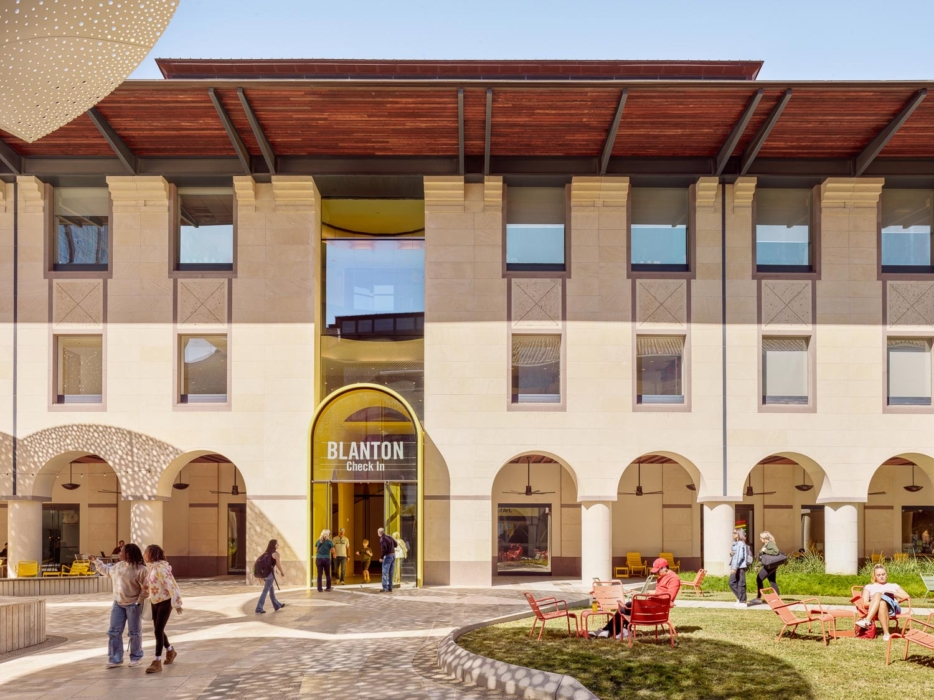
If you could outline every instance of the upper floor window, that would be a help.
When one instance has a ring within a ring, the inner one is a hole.
[[[76,403],[101,403],[103,391],[103,344],[101,335],[60,335],[55,338],[56,365],[55,370],[55,403],[61,404]]]
[[[631,269],[635,271],[688,271],[689,207],[689,190],[681,188],[631,188]]]
[[[809,338],[781,337],[762,337],[762,404],[807,405],[809,400],[808,349]]]
[[[506,266],[507,271],[519,272],[538,271],[566,271],[565,251],[566,195],[564,187],[507,187]]]
[[[59,271],[107,271],[109,254],[109,192],[107,188],[75,188],[67,187],[54,189],[53,260],[52,269]]]
[[[228,396],[228,347],[226,335],[183,335],[179,337],[180,347],[180,403],[226,403]]]
[[[233,235],[233,194],[231,188],[178,188],[178,237],[176,266],[179,271],[231,271],[233,267],[234,244]]]
[[[683,383],[683,363],[685,339],[679,336],[637,336],[637,361],[636,366],[637,404],[685,404]]]
[[[541,335],[521,334],[513,334],[512,339],[512,404],[535,403],[561,403],[561,336],[556,334]]]
[[[922,273],[934,272],[934,258],[932,258],[932,225],[934,218],[932,211],[932,197],[934,193],[930,190],[904,190],[883,188],[881,200],[881,263],[883,272]]]
[[[760,188],[755,193],[756,213],[756,264],[758,272],[813,272],[812,231],[812,193],[810,189],[776,189]]]
[[[932,368],[931,343],[929,339],[921,338],[889,338],[887,342],[887,401],[888,405],[917,406],[930,406],[932,393]]]

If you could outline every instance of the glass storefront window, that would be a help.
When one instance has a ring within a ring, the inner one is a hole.
[[[686,271],[688,267],[688,239],[689,205],[688,190],[675,188],[632,188],[631,229],[631,266],[634,271]]]
[[[758,271],[791,272],[805,272],[811,270],[811,191],[807,189],[776,189],[760,188],[756,193],[756,262]]]
[[[934,258],[932,258],[932,223],[934,223],[934,211],[931,190],[911,190],[883,188],[881,199],[881,230],[882,264],[883,272],[919,272],[924,273],[934,271]]]
[[[508,187],[506,191],[507,198],[506,265],[508,271],[565,271],[565,247],[566,195],[564,187]]]
[[[902,506],[902,533],[903,551],[916,554],[934,555],[934,506]]]
[[[502,573],[527,572],[547,573],[551,571],[550,542],[550,505],[514,505],[504,504],[497,507],[497,539],[498,547],[497,572]]]
[[[56,338],[57,354],[57,363],[56,372],[57,376],[56,403],[102,403],[103,369],[103,351],[102,336],[63,335]]]
[[[108,245],[109,212],[110,208],[108,188],[66,188],[54,189],[54,251],[53,270],[102,271],[107,269],[109,256]]]
[[[179,230],[177,266],[178,270],[225,271],[233,270],[233,194],[230,188],[179,188]]]
[[[227,401],[227,337],[219,335],[189,336],[180,336],[181,397],[180,403],[223,403]]]

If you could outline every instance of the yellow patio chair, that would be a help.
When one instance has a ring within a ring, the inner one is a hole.
[[[72,566],[63,565],[61,575],[64,576],[91,576],[95,575],[95,572],[91,570],[89,561],[83,560],[77,560]]]
[[[680,573],[680,561],[676,561],[672,552],[662,552],[659,554],[659,558],[663,558],[667,561],[669,565],[669,569],[676,573]]]
[[[39,577],[39,563],[36,561],[18,561],[16,569],[16,578]]]
[[[902,561],[908,561],[909,557],[908,553],[900,552],[896,552],[893,556],[893,561],[897,562]]]
[[[642,559],[640,552],[627,552],[626,559],[626,565],[633,576],[638,573],[644,576],[647,570],[647,568]]]
[[[875,565],[883,562],[885,558],[883,553],[880,552],[879,554],[873,553],[871,555],[871,563]]]

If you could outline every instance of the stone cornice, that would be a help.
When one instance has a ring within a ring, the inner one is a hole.
[[[233,185],[238,207],[246,209],[255,208],[256,194],[256,184],[253,176],[235,176],[233,179]]]
[[[426,176],[423,180],[425,209],[426,212],[463,212],[465,203],[465,182],[463,176]],[[484,196],[486,199],[486,184],[485,186]],[[500,203],[502,198],[500,193]]]
[[[169,184],[162,176],[108,176],[106,179],[113,204],[114,212],[131,212],[140,210],[164,212],[168,212],[169,196]]]
[[[884,183],[884,178],[827,178],[820,187],[822,207],[876,207],[878,203]]]
[[[18,176],[16,179],[20,197],[23,205],[23,213],[42,213],[44,209],[44,185],[38,178],[31,176]]]
[[[757,184],[757,177],[738,177],[734,184],[733,195],[733,204],[734,212],[739,207],[751,207],[755,193]]]
[[[715,207],[719,183],[718,177],[700,177],[695,184],[695,200],[696,206],[711,209]]]
[[[274,201],[277,210],[287,210],[314,209],[318,194],[313,177],[309,176],[282,176],[272,175],[271,179]]]
[[[624,177],[574,176],[571,182],[571,207],[626,207],[630,188],[630,178]]]

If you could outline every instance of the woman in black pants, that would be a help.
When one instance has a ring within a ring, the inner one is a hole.
[[[165,559],[164,551],[157,545],[150,545],[145,552],[144,557],[149,569],[146,578],[149,595],[152,605],[152,614],[156,644],[156,658],[146,670],[147,674],[162,672],[162,652],[166,652],[165,664],[172,664],[177,654],[169,642],[165,630],[173,607],[180,616],[182,612],[182,603],[178,585],[172,573],[171,567]]]
[[[751,605],[758,604],[762,602],[761,596],[765,581],[768,580],[777,595],[779,591],[777,584],[777,566],[767,566],[763,563],[757,575],[757,597],[748,603]],[[776,543],[773,535],[767,531],[763,531],[760,535],[760,539],[762,543],[762,547],[759,552],[760,556],[764,554],[774,556],[780,555],[780,551]]]

